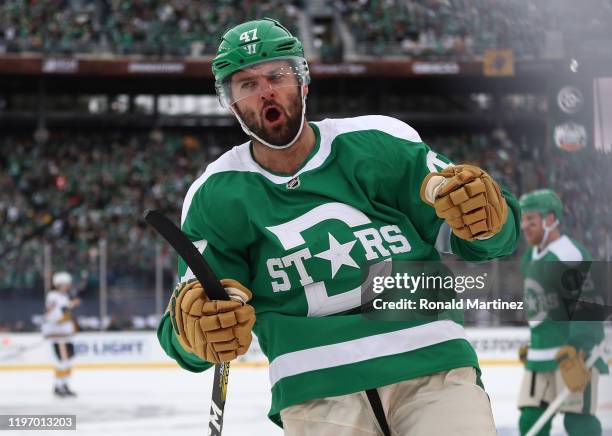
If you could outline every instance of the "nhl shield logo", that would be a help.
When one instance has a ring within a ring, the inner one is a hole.
[[[292,190],[297,189],[300,185],[300,180],[299,176],[297,176],[293,178],[286,183],[286,187],[288,190]]]

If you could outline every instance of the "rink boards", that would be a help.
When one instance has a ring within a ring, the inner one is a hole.
[[[73,339],[76,354],[75,367],[84,369],[89,368],[94,369],[153,368],[175,367],[176,363],[165,355],[157,340],[155,332],[147,331],[145,332],[86,332],[77,334]],[[467,336],[477,351],[481,365],[518,365],[517,354],[519,346],[528,342],[528,328],[466,328]],[[0,333],[0,370],[24,370],[49,369],[53,361],[50,344],[38,333]],[[249,367],[268,366],[265,358],[255,337],[248,353],[232,365],[236,367]]]
[[[51,347],[37,334],[0,334],[0,412],[7,414],[35,413],[40,414],[77,414],[77,434],[85,436],[105,436],[112,434],[127,436],[165,436],[179,432],[183,436],[201,436],[207,423],[213,372],[193,373],[181,369],[162,352],[154,332],[110,332],[106,333],[81,333],[74,337],[78,354],[77,363],[71,384],[79,397],[59,402],[51,393],[53,380]],[[499,436],[517,436],[518,414],[516,403],[523,370],[516,357],[518,347],[528,339],[527,328],[499,328],[477,329],[469,328],[466,334],[477,349],[483,370],[482,378],[489,396]],[[266,361],[259,349],[258,343],[254,342],[248,355],[232,365],[223,436],[282,436],[282,431],[266,418],[271,399],[270,387]],[[598,414],[603,424],[605,436],[612,435],[612,377],[601,377],[599,385],[600,396]],[[552,436],[563,435],[563,421],[561,417],[554,421]],[[16,435],[32,433],[16,431]],[[69,432],[53,432],[58,436]]]

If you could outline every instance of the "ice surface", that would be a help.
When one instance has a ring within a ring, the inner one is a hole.
[[[77,431],[12,431],[11,435],[54,435],[129,436],[206,435],[212,382],[212,370],[200,375],[177,369],[76,370],[71,385],[79,395],[73,399],[57,399],[51,394],[53,381],[51,371],[0,371],[0,414],[77,414]],[[270,401],[270,393],[266,368],[231,368],[223,436],[268,436],[281,435],[282,431],[269,421],[266,416]],[[518,365],[483,366],[483,380],[492,401],[493,411],[500,435],[516,435],[518,412],[515,406],[522,370]],[[606,435],[612,435],[612,379],[603,376],[600,380],[600,394],[599,415],[603,422]],[[553,434],[563,434],[562,419],[558,417],[554,421]]]

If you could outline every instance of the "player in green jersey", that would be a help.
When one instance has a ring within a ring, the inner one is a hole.
[[[225,33],[212,66],[221,103],[234,113],[250,140],[219,157],[190,187],[182,207],[181,229],[196,245],[232,295],[234,302],[208,301],[203,289],[183,262],[179,261],[179,283],[157,333],[164,350],[187,370],[198,372],[247,352],[253,328],[269,361],[272,401],[269,416],[290,435],[373,435],[382,431],[364,392],[377,392],[393,435],[417,434],[494,435],[495,430],[489,401],[480,383],[478,361],[461,323],[450,319],[384,322],[368,320],[360,314],[362,266],[385,260],[439,260],[441,246],[467,260],[481,261],[512,254],[519,236],[519,210],[517,200],[480,169],[469,165],[451,166],[448,159],[432,151],[409,125],[393,118],[377,115],[307,122],[305,111],[310,78],[301,43],[276,21],[267,18],[242,24]]]
[[[559,228],[563,210],[561,200],[552,190],[540,189],[523,195],[520,199],[522,214],[522,229],[526,240],[530,247],[521,259],[521,267],[524,278],[524,299],[531,332],[530,346],[521,348],[520,356],[525,365],[525,372],[519,396],[521,434],[526,434],[547,407],[566,385],[572,393],[559,410],[565,413],[564,424],[569,435],[592,436],[601,435],[601,425],[595,414],[597,395],[597,379],[600,372],[607,372],[607,365],[600,359],[590,373],[585,366],[585,355],[603,340],[603,323],[595,321],[569,321],[567,304],[577,298],[567,298],[569,289],[563,278],[570,268],[580,268],[587,272],[592,258],[584,247],[561,232]],[[593,299],[594,293],[591,279],[580,285],[580,299]],[[550,434],[551,419],[537,435],[546,435]]]

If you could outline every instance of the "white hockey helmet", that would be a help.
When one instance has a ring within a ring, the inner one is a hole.
[[[52,281],[53,287],[57,288],[58,287],[62,285],[71,285],[72,283],[72,275],[65,271],[61,271],[53,274]]]

